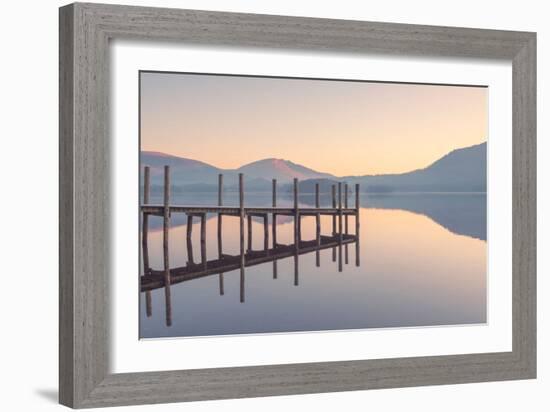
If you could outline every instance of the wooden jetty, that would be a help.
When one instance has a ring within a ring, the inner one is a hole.
[[[336,250],[338,250],[338,270],[343,271],[342,247],[345,247],[345,263],[348,264],[348,245],[354,242],[356,246],[356,265],[359,266],[359,184],[355,185],[355,204],[353,208],[348,207],[348,185],[344,184],[345,196],[342,200],[342,182],[332,186],[332,207],[320,207],[319,183],[315,185],[315,207],[299,207],[299,183],[297,178],[293,182],[293,207],[281,207],[277,205],[277,179],[272,179],[272,207],[244,207],[244,175],[239,173],[239,206],[224,206],[223,201],[223,174],[218,176],[218,205],[200,206],[170,204],[170,166],[164,166],[163,204],[150,204],[150,169],[145,165],[144,172],[144,188],[143,203],[140,207],[142,218],[142,251],[144,274],[141,278],[141,290],[146,293],[146,314],[151,317],[151,289],[165,288],[166,312],[166,324],[171,325],[171,302],[170,285],[210,275],[219,275],[220,294],[224,295],[223,274],[230,271],[240,269],[240,301],[245,302],[244,289],[245,268],[251,266],[273,261],[273,278],[277,279],[277,260],[294,256],[294,284],[299,285],[298,270],[299,255],[316,252],[316,266],[320,266],[320,251],[329,248],[333,249],[333,261],[336,261]],[[188,264],[184,267],[170,268],[168,248],[171,216],[177,213],[185,214],[187,218],[187,242]],[[149,263],[148,242],[149,216],[159,216],[163,218],[163,270],[153,270]],[[222,246],[223,224],[223,216],[239,218],[239,255],[231,256],[223,254]],[[206,257],[206,222],[207,214],[217,215],[218,258],[208,261]],[[279,244],[277,240],[277,216],[292,216],[294,224],[294,242],[290,245]],[[301,221],[303,216],[315,216],[316,236],[314,240],[304,242],[301,238]],[[252,218],[260,218],[263,222],[263,249],[258,251],[252,250]],[[191,238],[194,224],[194,217],[200,221],[200,240],[201,260],[199,264],[194,262]],[[321,219],[323,215],[332,217],[332,236],[321,236]],[[355,234],[349,234],[349,215],[355,218]],[[271,248],[269,244],[269,217],[272,221]],[[247,229],[247,240],[245,249],[245,225]]]

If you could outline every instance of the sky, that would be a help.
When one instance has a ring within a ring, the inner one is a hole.
[[[142,72],[140,76],[140,127],[142,151],[155,151],[206,162],[220,168],[232,169],[257,160],[268,158],[286,159],[318,171],[340,176],[406,172],[425,167],[452,150],[477,144],[487,140],[487,88],[450,86],[255,77],[197,74]]]

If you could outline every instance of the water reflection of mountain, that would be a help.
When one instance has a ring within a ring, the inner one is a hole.
[[[486,193],[398,193],[384,194],[378,194],[361,195],[361,205],[368,208],[391,209],[397,209],[409,211],[424,215],[430,218],[453,233],[467,236],[486,241]],[[311,201],[306,197],[301,202],[311,205]]]
[[[482,240],[487,241],[486,224],[486,193],[458,194],[436,194],[425,193],[421,194],[383,195],[369,195],[364,202],[369,208],[394,209],[400,209],[422,214],[427,216],[442,226],[454,233],[468,236]]]

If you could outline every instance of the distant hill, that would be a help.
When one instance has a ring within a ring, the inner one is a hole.
[[[301,165],[282,159],[268,158],[270,159],[264,159],[247,164],[237,169],[237,171],[256,178],[270,179],[276,179],[282,183],[290,181],[295,178],[297,178],[301,180],[315,178],[324,178],[335,177],[330,174],[319,172]]]
[[[206,183],[215,184],[217,181],[217,175],[223,171],[206,163],[200,161],[179,157],[157,152],[142,151],[140,155],[141,167],[140,173],[143,173],[143,166],[150,166],[151,170],[151,179],[153,184],[163,184],[163,169],[166,164],[171,167],[171,176],[172,182],[176,185],[199,183]]]
[[[416,192],[485,192],[487,187],[486,176],[487,153],[486,142],[473,146],[454,150],[425,168],[406,173],[398,174],[351,176],[340,178],[351,183],[361,183],[361,191],[374,192],[395,192],[399,191]]]
[[[237,190],[237,173],[245,174],[245,191],[270,191],[272,179],[277,179],[283,192],[288,190],[293,178],[299,178],[299,192],[314,192],[316,183],[320,183],[320,192],[325,193],[330,192],[331,186],[339,181],[348,183],[351,191],[355,183],[360,183],[362,192],[382,193],[399,192],[486,192],[486,182],[487,146],[485,142],[474,146],[454,150],[425,168],[399,174],[352,176],[338,177],[311,169],[287,160],[270,158],[261,160],[244,165],[236,169],[221,169],[203,162],[155,152],[141,152],[141,165],[151,166],[152,185],[162,185],[163,168],[165,164],[171,166],[172,184],[176,187],[186,187],[186,191],[199,192],[217,191],[218,174],[224,174],[224,185],[227,190]]]
[[[176,186],[186,186],[191,191],[207,191],[209,186],[216,187],[219,173],[224,174],[224,185],[231,190],[237,186],[238,173],[244,173],[246,190],[253,190],[264,191],[271,190],[271,179],[277,179],[280,184],[290,183],[294,177],[300,179],[334,177],[330,174],[318,172],[314,170],[287,160],[279,159],[265,159],[253,162],[242,166],[237,169],[222,169],[203,162],[157,152],[141,151],[141,166],[150,166],[152,184],[163,184],[163,169],[165,165],[169,165],[171,169],[172,184]]]

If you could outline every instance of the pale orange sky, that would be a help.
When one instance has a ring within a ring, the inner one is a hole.
[[[283,158],[316,170],[339,176],[404,172],[427,166],[451,150],[480,143],[487,140],[487,89],[483,87],[467,87],[269,78],[160,73],[141,73],[141,150],[157,151],[202,161],[221,168],[234,168],[264,158]]]

